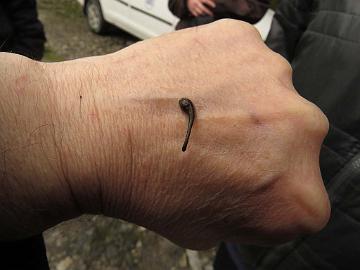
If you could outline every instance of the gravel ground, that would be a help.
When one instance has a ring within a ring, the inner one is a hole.
[[[38,0],[38,6],[40,18],[44,24],[47,38],[47,49],[49,50],[62,60],[68,60],[82,57],[106,54],[119,50],[136,42],[136,38],[127,33],[115,28],[106,36],[101,36],[94,34],[89,30],[80,5],[74,0]]]
[[[45,232],[45,239],[50,266],[52,270],[128,270],[179,270],[211,270],[214,251],[198,252],[191,251],[180,248],[155,234],[135,225],[110,218],[99,216],[83,216],[79,218],[63,223]],[[113,52],[135,43],[137,39],[120,30],[116,30],[107,36],[97,36],[89,31],[80,7],[75,0],[38,0],[39,15],[45,27],[47,38],[46,53],[44,61],[54,61],[67,60],[81,57],[104,54]]]

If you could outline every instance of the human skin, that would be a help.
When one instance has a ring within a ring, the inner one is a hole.
[[[215,8],[216,5],[215,0],[187,0],[187,6],[191,14],[196,17],[199,16],[206,15],[213,16],[213,14],[212,9]]]
[[[327,119],[317,107],[299,96],[292,85],[290,66],[285,60],[267,48],[255,28],[245,23],[231,20],[222,20],[212,24],[180,31],[138,43],[114,54],[58,63],[39,63],[14,54],[0,53],[0,142],[2,175],[0,193],[0,240],[10,240],[38,233],[58,223],[85,213],[111,216],[141,225],[162,235],[184,247],[198,249],[208,248],[223,240],[257,244],[273,244],[289,240],[301,234],[312,233],[322,229],[328,221],[330,210],[328,198],[319,170],[319,149],[328,129]],[[181,151],[188,119],[177,103],[183,97],[190,98],[196,109],[196,117],[186,152]]]

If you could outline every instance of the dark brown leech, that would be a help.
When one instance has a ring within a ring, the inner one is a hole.
[[[193,104],[190,99],[185,98],[181,98],[179,101],[179,104],[182,110],[183,111],[187,114],[189,118],[187,131],[186,134],[184,143],[182,147],[182,151],[185,152],[188,144],[191,132],[192,127],[194,122],[195,116],[195,108]]]

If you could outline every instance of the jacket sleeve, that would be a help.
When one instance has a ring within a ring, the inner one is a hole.
[[[298,42],[306,29],[311,15],[311,11],[314,7],[314,0],[282,0],[279,5],[274,16],[272,23],[270,32],[266,41],[266,43],[271,49],[280,54],[284,57],[289,61],[293,59],[295,50]]]
[[[187,4],[187,0],[169,0],[168,5],[170,11],[177,17],[181,19],[189,16],[190,15],[190,11],[188,9]]]
[[[42,58],[44,51],[44,44],[46,40],[42,23],[38,19],[37,9],[36,4],[36,0],[12,0],[10,1],[6,1],[6,11],[11,24],[14,31],[12,52],[16,53],[38,60]]]
[[[270,6],[270,0],[248,0],[248,2],[251,8],[250,9],[250,13],[247,15],[251,18],[251,22],[254,23],[258,22],[264,15]]]
[[[17,240],[12,242],[6,242],[0,241],[0,253],[1,269],[28,269],[45,270],[49,270],[48,260],[47,260],[45,243],[42,235],[36,235],[31,237],[24,239]]]

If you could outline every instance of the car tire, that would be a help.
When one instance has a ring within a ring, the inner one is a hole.
[[[99,0],[88,0],[85,7],[85,11],[87,18],[87,23],[91,31],[99,35],[106,34],[109,29],[109,23],[106,22],[103,16],[102,10],[100,5]]]

